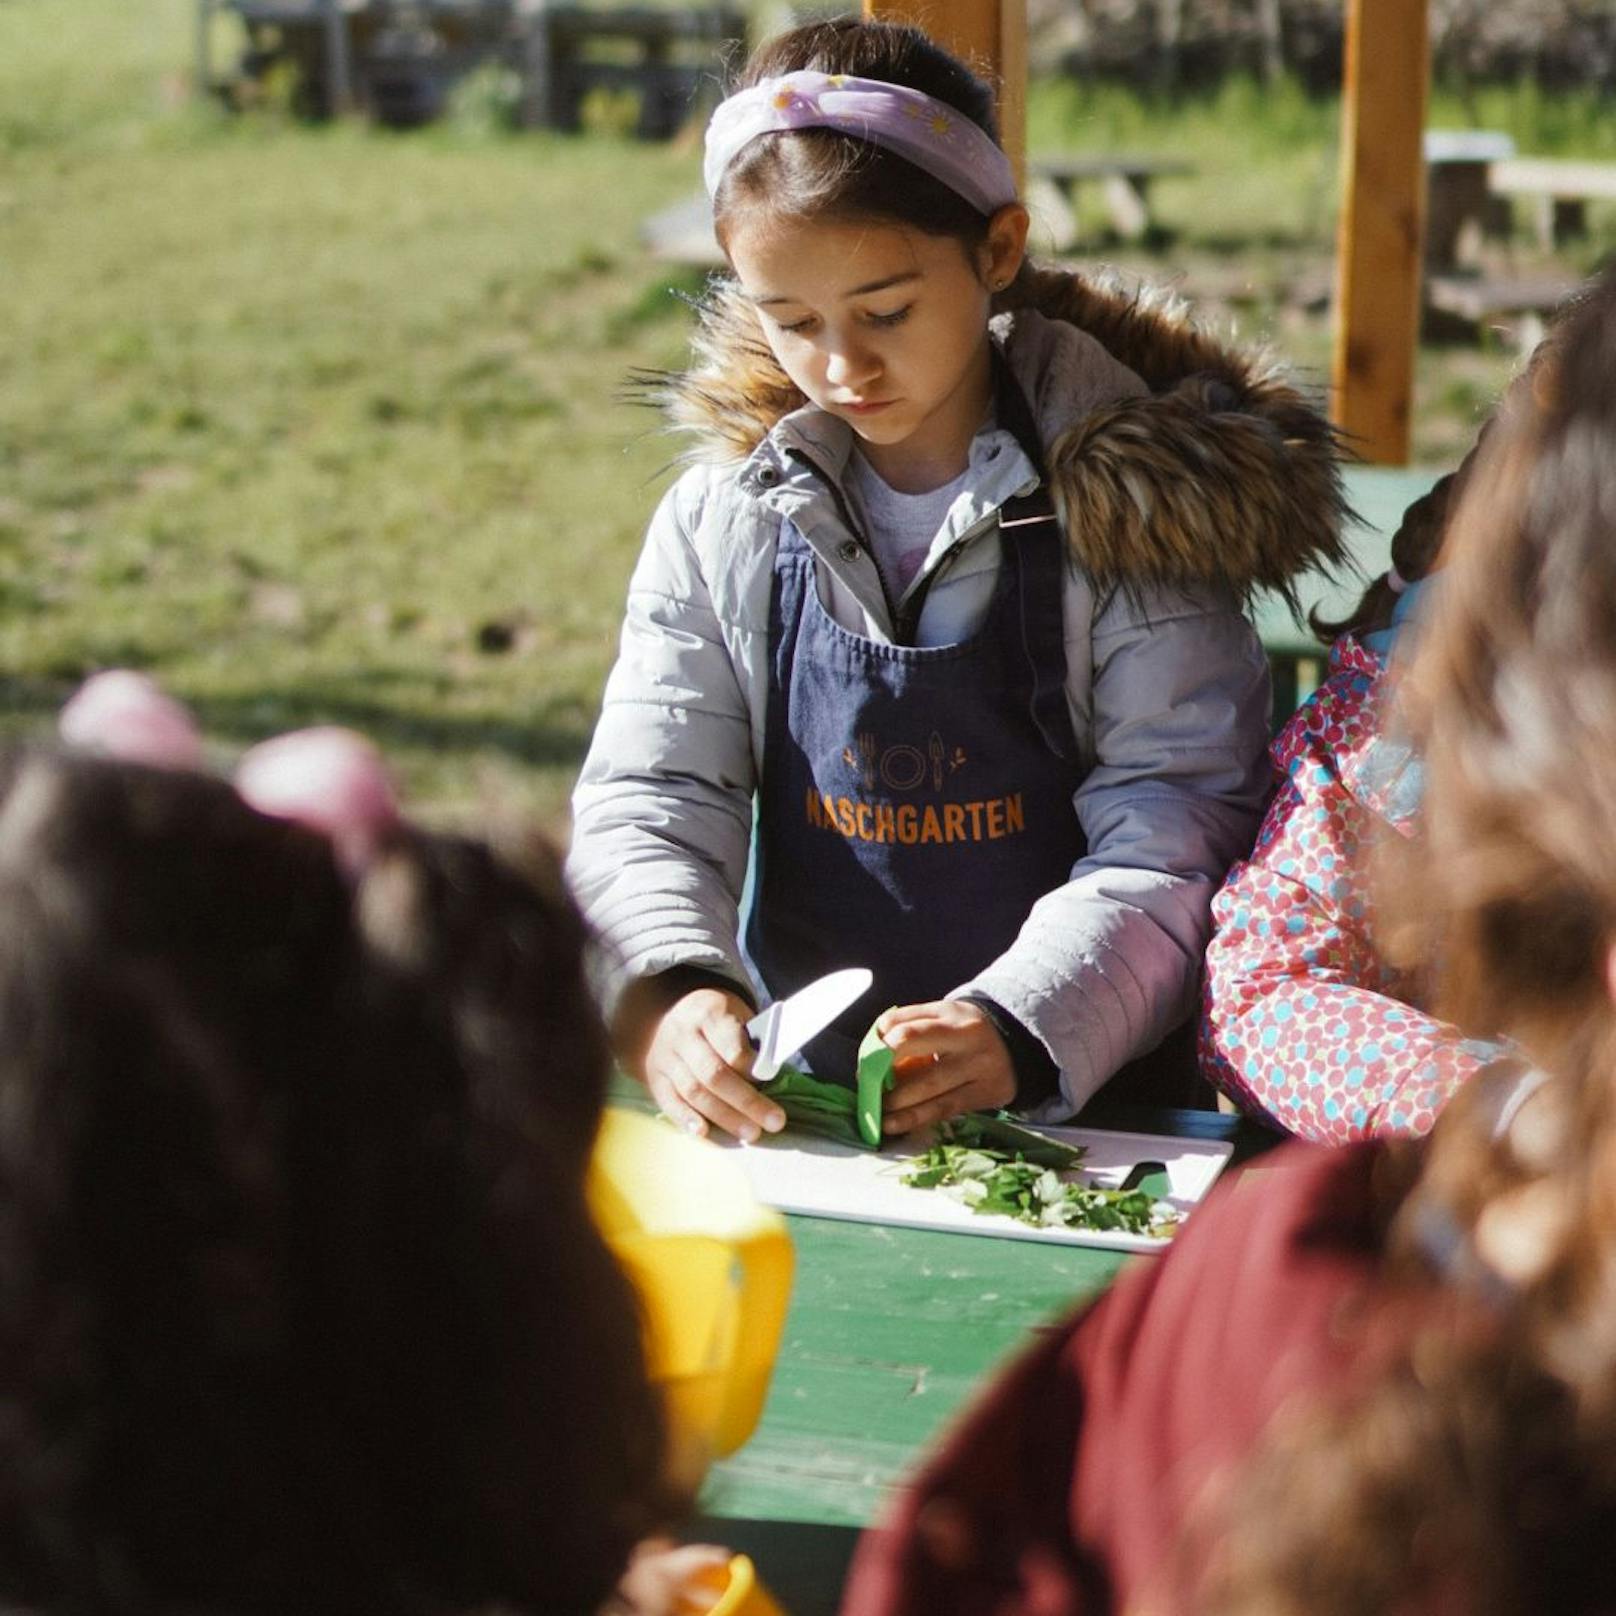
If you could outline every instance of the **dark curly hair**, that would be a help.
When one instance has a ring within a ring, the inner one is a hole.
[[[345,878],[319,834],[251,812],[222,780],[41,751],[0,755],[0,1604],[53,1612],[370,1613],[591,1610],[607,1595],[636,1539],[667,1520],[661,1414],[644,1377],[634,1300],[584,1207],[584,1171],[603,1096],[607,1051],[582,978],[583,929],[547,851],[501,856],[474,842],[398,831],[357,881]]]

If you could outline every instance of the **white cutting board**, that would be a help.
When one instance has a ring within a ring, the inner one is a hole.
[[[929,1142],[929,1134],[910,1135],[873,1153],[810,1135],[793,1133],[783,1137],[765,1137],[756,1144],[728,1146],[760,1200],[783,1211],[839,1219],[1129,1251],[1160,1251],[1169,1241],[1113,1231],[1035,1227],[999,1213],[977,1213],[945,1189],[906,1187],[900,1180]],[[1088,1150],[1082,1173],[1097,1185],[1115,1187],[1139,1161],[1154,1160],[1165,1164],[1171,1190],[1165,1199],[1183,1219],[1204,1196],[1232,1153],[1232,1143],[1051,1125],[1035,1131]]]

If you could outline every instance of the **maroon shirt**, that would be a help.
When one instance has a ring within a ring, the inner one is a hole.
[[[884,1527],[861,1541],[842,1609],[845,1616],[1090,1616],[1139,1609],[1155,1591],[1158,1608],[1175,1609],[1167,1586],[1187,1515],[1212,1479],[1229,1474],[1281,1403],[1341,1385],[1361,1363],[1362,1340],[1349,1321],[1380,1270],[1380,1229],[1372,1213],[1371,1177],[1384,1152],[1378,1144],[1333,1149],[1297,1144],[1270,1153],[1220,1187],[1162,1256],[1138,1258],[1105,1295],[1050,1334],[999,1377],[897,1501]]]

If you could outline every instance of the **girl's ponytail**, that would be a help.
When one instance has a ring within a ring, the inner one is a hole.
[[[1425,578],[1436,564],[1456,486],[1462,475],[1462,470],[1447,474],[1407,508],[1391,543],[1391,569],[1372,580],[1349,615],[1336,621],[1321,616],[1317,609],[1309,614],[1309,625],[1320,640],[1328,644],[1349,633],[1359,636],[1388,627],[1399,596],[1407,586]]]

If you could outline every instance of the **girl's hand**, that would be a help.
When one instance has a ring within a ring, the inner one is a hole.
[[[1016,1081],[1010,1054],[995,1027],[980,1007],[966,1001],[946,1000],[895,1008],[884,1013],[876,1023],[878,1033],[895,1054],[895,1088],[887,1097],[882,1126],[885,1133],[899,1134],[970,1111],[1002,1107],[1015,1099]]]
[[[780,1107],[764,1097],[748,1076],[755,1056],[744,1027],[752,1012],[744,999],[706,986],[684,994],[661,1015],[650,1032],[638,1074],[663,1112],[681,1127],[703,1136],[711,1123],[747,1143],[784,1126],[786,1118]]]
[[[601,1616],[697,1616],[710,1611],[725,1583],[730,1551],[709,1545],[677,1545],[667,1540],[646,1540],[637,1547],[627,1570]]]

